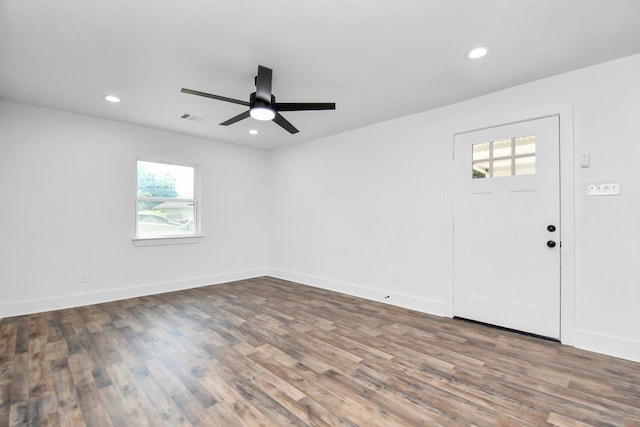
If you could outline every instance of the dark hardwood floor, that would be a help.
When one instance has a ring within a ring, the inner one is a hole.
[[[257,279],[2,320],[0,326],[0,427],[29,425],[52,426],[376,426],[465,425],[488,426],[640,426],[640,364],[583,351],[553,342],[457,320],[441,318],[271,278]]]

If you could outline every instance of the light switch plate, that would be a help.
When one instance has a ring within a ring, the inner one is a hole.
[[[586,196],[600,196],[617,195],[621,194],[621,185],[619,180],[612,180],[608,181],[590,182],[586,184]]]
[[[589,152],[585,152],[581,154],[580,159],[580,164],[581,168],[588,168],[590,165],[590,156]]]

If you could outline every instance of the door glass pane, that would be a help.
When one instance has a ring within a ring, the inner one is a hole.
[[[535,154],[536,150],[536,139],[535,135],[531,135],[527,136],[515,138],[515,155],[522,155]]]
[[[475,179],[481,178],[485,178],[489,177],[489,172],[490,168],[489,161],[482,161],[484,162],[479,162],[473,163],[472,174],[472,178]]]
[[[496,160],[493,161],[493,177],[512,176],[511,169],[511,158],[508,159]]]
[[[506,157],[511,156],[511,139],[507,139],[503,140],[493,141],[493,158]]]
[[[480,160],[489,159],[489,153],[490,143],[483,143],[481,144],[476,144],[472,145],[472,160],[475,161]]]
[[[516,158],[515,163],[515,175],[530,175],[536,173],[536,156],[527,156],[525,157]]]

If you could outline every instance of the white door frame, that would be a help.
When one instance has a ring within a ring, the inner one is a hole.
[[[560,339],[562,343],[572,345],[575,340],[575,246],[574,184],[576,160],[574,150],[573,119],[573,104],[569,101],[543,106],[534,106],[518,112],[497,111],[479,119],[473,119],[457,124],[451,125],[445,135],[445,152],[447,153],[445,189],[445,218],[447,222],[445,232],[446,269],[446,273],[449,296],[445,302],[444,315],[452,318],[454,314],[454,234],[453,230],[454,206],[454,161],[453,157],[455,137],[458,134],[552,116],[558,116],[560,124],[560,230],[562,230],[562,254],[560,262],[560,280],[561,284],[560,309]]]

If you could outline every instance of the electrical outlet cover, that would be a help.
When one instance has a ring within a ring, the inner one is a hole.
[[[619,180],[611,180],[609,181],[591,182],[587,183],[585,195],[589,196],[602,196],[617,195],[621,194],[621,185]]]

